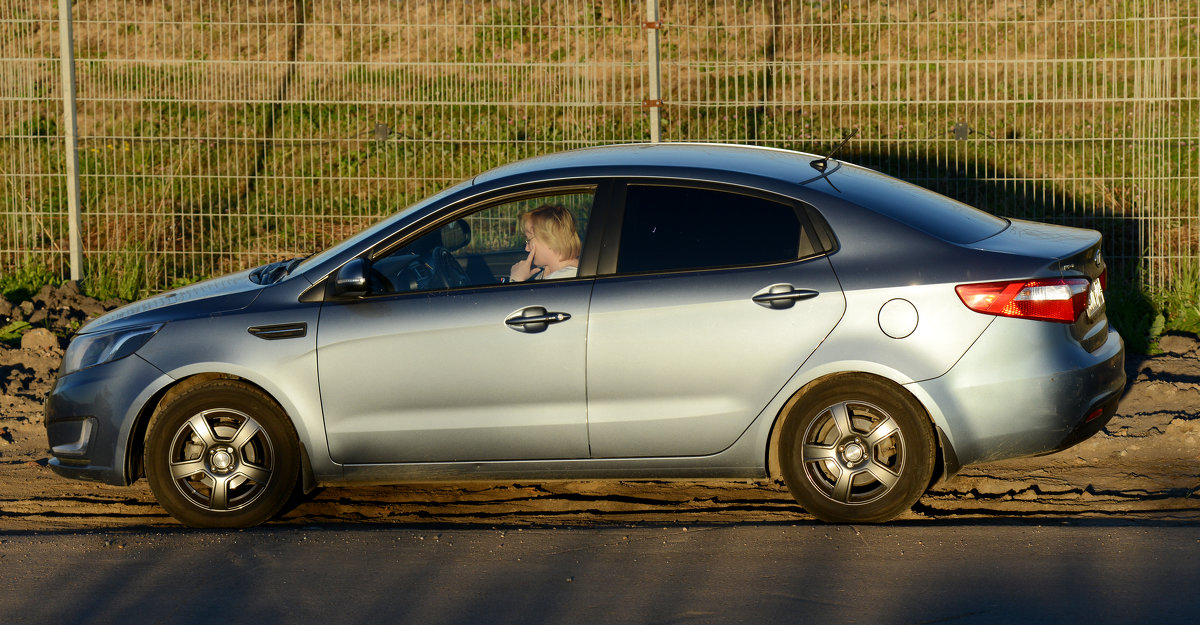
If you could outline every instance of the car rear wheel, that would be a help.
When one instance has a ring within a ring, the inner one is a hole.
[[[887,521],[910,509],[929,485],[934,465],[935,448],[932,428],[924,410],[912,396],[890,382],[868,375],[847,375],[820,383],[803,395],[784,423],[780,440],[780,458],[783,475],[790,492],[807,511],[823,521],[839,523],[871,523]]]
[[[270,519],[286,504],[296,488],[299,470],[298,442],[293,428],[280,407],[261,391],[234,380],[215,380],[199,384],[170,399],[157,412],[149,425],[144,461],[151,488],[160,504],[177,520],[192,527],[249,527]]]

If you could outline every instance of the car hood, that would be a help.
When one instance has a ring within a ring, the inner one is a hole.
[[[251,270],[203,281],[141,300],[117,309],[87,323],[79,330],[79,334],[91,333],[135,325],[214,315],[242,309],[251,304],[264,287],[251,281],[249,275]]]

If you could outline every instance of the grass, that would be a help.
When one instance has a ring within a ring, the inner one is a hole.
[[[0,295],[9,301],[14,303],[29,300],[46,285],[59,285],[62,281],[45,266],[34,261],[27,261],[20,267],[11,273],[0,274]]]
[[[184,140],[87,142],[81,157],[86,218],[84,232],[89,275],[98,293],[130,299],[178,282],[325,248],[356,228],[394,212],[439,189],[500,163],[566,147],[638,135],[645,127],[639,110],[606,108],[578,111],[563,107],[526,110],[502,105],[410,105],[372,109],[352,104],[284,105],[274,126],[292,137],[329,137],[309,143]],[[865,103],[846,109],[674,106],[665,113],[664,136],[674,140],[715,140],[768,145],[819,152],[828,149],[840,131],[862,125],[865,138],[848,145],[842,156],[1002,215],[1095,228],[1105,233],[1106,257],[1114,264],[1136,265],[1141,255],[1138,215],[1191,204],[1197,191],[1187,182],[1198,174],[1194,146],[1163,146],[1162,181],[1128,176],[1129,161],[1149,148],[1117,148],[1104,141],[1045,143],[997,135],[950,142],[948,131],[956,118],[952,107],[925,107],[905,114],[905,107]],[[46,250],[61,244],[66,232],[61,177],[51,175],[0,191],[0,206],[17,207],[31,224],[7,229],[22,238],[7,243],[9,249]],[[256,134],[264,113],[253,107],[233,116],[213,134]],[[1041,112],[1036,108],[993,107],[1014,116],[1013,126],[1028,126]],[[46,149],[26,150],[21,158],[55,159],[54,139],[46,138]],[[385,140],[375,140],[368,131],[380,123],[392,132]],[[1184,246],[1164,254],[1182,258],[1197,252]],[[1178,227],[1163,219],[1140,225]],[[1200,121],[1195,111],[1183,111],[1188,120]],[[139,130],[153,134],[170,123]],[[1121,115],[1120,108],[1093,112]],[[1152,293],[1166,303],[1169,294]],[[52,173],[53,163],[38,167]]]
[[[151,274],[162,273],[160,260],[157,273],[155,267],[147,260],[150,256],[139,250],[131,250],[127,253],[119,256],[107,256],[86,261],[87,269],[84,274],[88,277],[81,282],[81,292],[100,300],[117,299],[132,301],[145,295],[145,284],[152,283]]]
[[[123,50],[155,49],[156,58],[83,62],[80,117],[86,291],[99,296],[130,299],[193,280],[324,248],[365,225],[450,184],[501,163],[570,147],[647,139],[641,5],[600,1],[575,9],[536,0],[500,0],[479,11],[432,3],[368,3],[336,16],[313,4],[300,58],[322,62],[298,67],[292,84],[280,93],[286,67],[260,39],[261,29],[244,29],[241,3],[213,4],[189,37],[171,37],[172,9],[144,10],[121,21],[122,3],[98,3],[121,28],[76,35]],[[823,152],[849,128],[863,128],[846,157],[1003,215],[1100,229],[1115,274],[1146,277],[1153,285],[1200,253],[1191,239],[1181,235],[1153,253],[1171,260],[1166,266],[1143,267],[1146,241],[1167,241],[1165,215],[1194,213],[1200,176],[1200,99],[1192,21],[1169,15],[1195,15],[1195,0],[1157,17],[1151,4],[1132,4],[1114,20],[1103,5],[1080,7],[1063,20],[1063,3],[1036,3],[1026,16],[1013,7],[982,16],[946,3],[782,3],[787,29],[765,27],[773,3],[670,3],[662,8],[664,140],[729,141]],[[23,98],[0,108],[0,266],[0,284],[20,280],[5,273],[28,256],[48,266],[61,265],[66,233],[60,106],[45,86],[58,84],[57,65],[43,61],[11,88]],[[1133,277],[1114,288],[1109,307],[1124,333],[1140,336],[1194,327],[1196,297],[1173,278],[1171,290],[1150,292]],[[1158,100],[1145,95],[1146,71],[1158,68],[1172,96]],[[24,45],[57,45],[47,31],[6,33]],[[966,141],[954,141],[949,130],[958,122],[978,131]],[[189,62],[198,48],[212,63]],[[341,18],[361,26],[339,31]],[[346,38],[321,38],[332,27]],[[763,65],[769,45],[774,64]]]
[[[1110,281],[1106,296],[1108,315],[1111,323],[1122,335],[1130,353],[1156,354],[1158,340],[1167,333],[1183,333],[1200,336],[1200,258],[1192,258],[1180,264],[1164,287],[1152,289],[1143,287],[1136,281],[1118,276]]]
[[[27,330],[31,328],[30,324],[24,321],[14,321],[0,328],[0,344],[4,344],[10,346],[19,345],[20,339]]]
[[[0,296],[15,304],[30,299],[48,284],[57,286],[61,281],[45,267],[35,262],[28,261],[12,273],[0,274]],[[18,346],[22,335],[33,327],[26,321],[13,321],[0,328],[0,343],[9,346]]]
[[[1150,300],[1156,304],[1156,314],[1148,330],[1148,335],[1151,340],[1156,340],[1163,332],[1174,331],[1200,335],[1200,258],[1194,258],[1178,266],[1165,287],[1154,290],[1150,295]]]

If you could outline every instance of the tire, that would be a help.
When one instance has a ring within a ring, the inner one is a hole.
[[[793,497],[810,513],[823,521],[834,523],[878,523],[890,520],[912,507],[930,484],[935,460],[934,434],[927,413],[909,393],[887,381],[870,375],[850,374],[820,383],[805,393],[784,422],[780,439],[780,460],[784,479]]]
[[[146,474],[156,499],[175,519],[191,527],[220,528],[239,528],[257,525],[275,516],[288,501],[297,487],[300,461],[298,440],[290,422],[280,407],[266,394],[240,382],[222,379],[201,383],[168,400],[156,413],[149,424],[144,459]]]

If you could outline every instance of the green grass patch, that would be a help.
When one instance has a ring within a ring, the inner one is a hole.
[[[1142,288],[1135,280],[1119,279],[1110,282],[1106,295],[1107,309],[1110,322],[1124,338],[1128,352],[1142,354],[1153,354],[1158,352],[1157,343],[1163,335],[1170,332],[1185,333],[1200,336],[1200,259],[1191,259],[1175,269],[1166,286],[1155,289]]]
[[[0,344],[11,346],[18,345],[22,336],[31,326],[28,322],[22,321],[17,321],[8,324],[0,328]]]
[[[32,262],[27,262],[11,274],[0,274],[0,294],[11,302],[19,302],[31,299],[42,287],[48,284],[57,286],[62,281],[43,265]]]
[[[1152,291],[1151,297],[1156,303],[1161,323],[1156,316],[1155,325],[1161,325],[1163,331],[1183,332],[1200,335],[1200,258],[1194,258],[1176,266],[1165,287]]]

